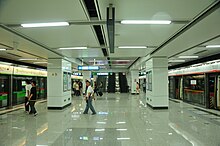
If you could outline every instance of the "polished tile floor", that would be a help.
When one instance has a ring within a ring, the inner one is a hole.
[[[23,109],[6,114],[0,116],[0,146],[220,146],[220,122],[219,117],[199,110],[188,104],[182,102],[178,103],[170,101],[168,110],[153,110],[146,106],[144,100],[144,95],[116,94],[104,94],[104,96],[95,101],[94,105],[98,115],[91,115],[91,113],[87,115],[82,114],[85,104],[81,97],[73,97],[73,104],[62,111],[47,110],[46,106],[46,102],[37,104],[37,108],[39,115],[35,116],[25,114]]]

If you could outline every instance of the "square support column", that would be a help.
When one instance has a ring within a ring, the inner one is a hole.
[[[137,93],[136,88],[136,83],[138,82],[139,84],[139,71],[137,70],[132,70],[130,71],[130,75],[131,81],[130,79],[130,84],[131,88],[130,86],[131,92],[131,94],[136,94]]]
[[[63,59],[49,59],[48,61],[48,65],[47,72],[48,70],[47,86],[47,90],[48,90],[47,94],[48,99],[47,100],[47,105],[48,109],[62,109],[71,104],[72,103],[71,90],[72,89],[71,82],[71,63]]]
[[[146,101],[149,106],[154,109],[168,109],[169,98],[168,97],[168,61],[167,57],[157,57],[149,59],[146,63]]]

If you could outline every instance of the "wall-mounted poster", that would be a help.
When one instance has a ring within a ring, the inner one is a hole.
[[[148,76],[148,72],[146,72],[146,90],[149,90],[149,85]]]
[[[148,71],[147,73],[146,71],[146,89],[150,91],[152,91],[152,71]]]
[[[68,90],[71,90],[72,86],[71,85],[71,73],[68,73]]]
[[[64,92],[68,90],[68,73],[67,72],[63,72],[63,90]]]

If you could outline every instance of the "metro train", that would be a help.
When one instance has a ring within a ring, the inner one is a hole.
[[[220,60],[215,60],[207,62],[198,64],[182,68],[177,69],[169,70],[168,75],[169,98],[172,99],[182,100],[182,101],[205,108],[212,109],[220,110]],[[140,83],[145,83],[146,81],[146,75],[142,72],[139,77]]]
[[[185,102],[211,109],[215,109],[220,110],[220,63],[218,62],[212,61],[214,62],[210,62],[192,66],[191,67],[174,70],[170,70],[169,73],[169,97],[175,99],[183,100]]]
[[[47,72],[46,70],[42,70],[32,69],[20,67],[16,67],[8,65],[0,64],[0,111],[1,109],[3,110],[7,108],[12,106],[16,106],[24,103],[25,97],[25,90],[26,80],[35,80],[37,84],[37,99],[46,99],[47,95]],[[72,80],[82,80],[82,77],[78,76],[72,76]]]
[[[37,84],[37,97],[38,99],[42,99],[46,98],[47,92],[47,82],[46,75],[47,77],[47,72],[42,70],[29,69],[27,68],[17,67],[6,65],[1,65],[0,63],[0,108],[8,108],[6,107],[15,106],[24,103],[25,95],[25,90],[26,80],[35,80]]]

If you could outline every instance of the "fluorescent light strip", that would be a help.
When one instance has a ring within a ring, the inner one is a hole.
[[[32,62],[35,64],[47,64],[47,62]]]
[[[61,26],[67,26],[70,24],[67,22],[51,22],[49,23],[35,23],[21,24],[21,26],[25,28],[34,27],[46,27]]]
[[[170,60],[167,62],[185,62],[185,60]]]
[[[177,58],[182,58],[189,59],[194,58],[198,58],[200,56],[180,56]]]
[[[220,48],[220,45],[207,45],[206,48]]]
[[[117,138],[117,140],[130,140],[130,138]]]
[[[105,129],[95,129],[95,132],[101,132],[105,131]]]
[[[171,21],[169,20],[123,20],[122,19],[121,24],[171,24]]]
[[[118,122],[115,124],[125,124],[127,122]]]
[[[0,48],[0,51],[6,51],[6,49]]]
[[[87,47],[69,47],[67,48],[59,48],[59,50],[72,50],[77,49],[75,50],[80,49],[87,49]]]
[[[137,48],[144,49],[148,47],[146,46],[120,46],[117,48],[121,49],[126,48],[128,49],[133,48]]]
[[[127,131],[127,129],[115,129],[118,131]]]
[[[97,122],[97,124],[106,124],[106,122]]]
[[[35,58],[31,59],[32,58],[22,58],[17,60],[24,60],[22,61],[29,60],[39,60]]]
[[[98,62],[104,62],[108,60],[96,60],[96,64]],[[94,62],[94,60],[90,60],[89,62]]]

